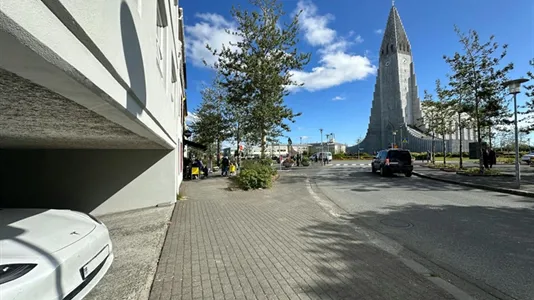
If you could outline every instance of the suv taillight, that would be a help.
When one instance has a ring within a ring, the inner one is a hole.
[[[389,158],[386,158],[385,164],[388,165],[389,165],[390,161]]]

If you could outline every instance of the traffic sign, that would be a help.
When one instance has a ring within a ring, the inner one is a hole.
[[[405,137],[402,142],[403,143],[408,143],[408,141]]]

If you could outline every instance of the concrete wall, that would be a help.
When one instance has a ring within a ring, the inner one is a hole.
[[[150,130],[152,136],[148,137],[161,143],[162,139],[166,148],[171,149],[177,146],[179,133],[180,107],[182,92],[180,77],[182,62],[182,45],[179,39],[178,13],[179,9],[176,1],[162,0],[147,1],[135,0],[98,0],[86,1],[52,0],[48,1],[18,0],[14,1],[0,1],[0,29],[12,36],[24,47],[34,52],[41,62],[19,49],[13,41],[0,40],[0,44],[10,46],[2,55],[6,61],[0,62],[0,67],[17,74],[64,96],[143,136],[148,134],[129,124],[134,119]],[[163,3],[167,25],[163,29],[163,57],[161,65],[156,60],[157,45],[156,40],[156,9],[159,3]],[[121,114],[107,105],[110,100],[115,106],[123,109],[133,115],[130,119],[117,116]],[[65,74],[76,82],[65,85]],[[176,74],[176,82],[171,82],[172,74]],[[88,94],[84,88],[89,88],[93,94]]]
[[[176,169],[177,151],[159,150],[0,150],[0,207],[29,207],[66,208],[93,213],[97,215],[152,206],[163,203],[169,203],[176,200]]]
[[[46,1],[24,0],[0,1],[0,68],[58,95],[98,115],[140,137],[154,142],[153,150],[136,149],[135,143],[121,146],[118,150],[101,150],[104,137],[82,140],[73,143],[70,150],[45,150],[36,142],[19,143],[18,148],[31,148],[40,150],[9,149],[0,150],[0,206],[62,207],[101,214],[152,206],[175,201],[178,188],[182,180],[181,170],[183,102],[185,98],[185,85],[183,39],[178,1],[174,0],[50,0]],[[68,131],[70,127],[63,110],[57,109],[58,126],[62,126],[61,130]],[[157,17],[158,7],[163,14],[158,22]],[[31,131],[30,126],[21,126],[21,135],[24,129]],[[79,150],[79,148],[93,148],[96,150]],[[159,31],[162,35],[156,42]],[[25,95],[16,95],[22,100]],[[13,99],[5,98],[8,104]]]

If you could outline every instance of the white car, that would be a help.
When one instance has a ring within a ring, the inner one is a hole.
[[[92,215],[69,210],[41,209],[0,209],[0,300],[33,300],[82,299],[100,280],[108,270],[113,260],[112,245],[107,227]]]
[[[525,154],[521,159],[521,161],[525,162],[526,164],[530,164],[531,162],[531,158],[533,158],[534,157],[534,153],[532,151],[531,153]]]

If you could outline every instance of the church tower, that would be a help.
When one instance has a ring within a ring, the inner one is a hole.
[[[421,109],[416,82],[411,46],[397,9],[393,4],[390,11],[380,50],[379,63],[379,68],[376,81],[369,126],[366,138],[366,151],[373,151],[383,149],[395,142],[401,144],[402,133],[406,132],[407,137],[408,126],[418,127],[421,121]]]
[[[381,46],[379,50],[379,67],[376,80],[368,129],[365,139],[353,149],[347,149],[355,153],[359,149],[369,153],[385,149],[394,144],[401,148],[406,148],[415,152],[431,151],[432,147],[432,138],[420,130],[423,126],[421,107],[415,73],[412,52],[412,48],[397,9],[394,4],[390,11]],[[446,137],[445,150],[450,152],[459,151],[459,131]],[[464,129],[463,149],[468,149],[470,141],[474,140],[473,129]],[[443,143],[435,143],[435,151],[443,151]]]

